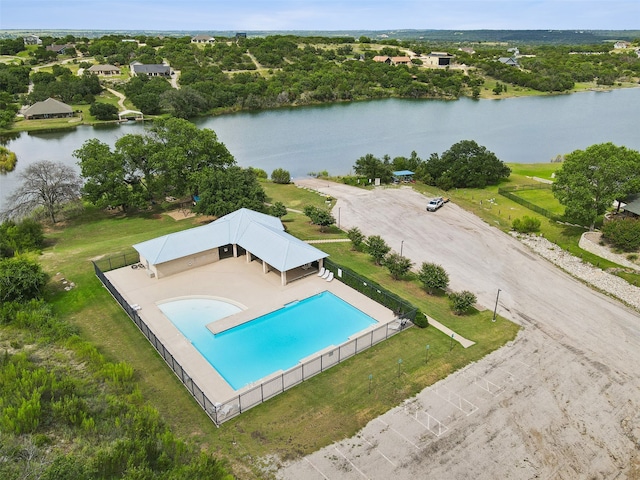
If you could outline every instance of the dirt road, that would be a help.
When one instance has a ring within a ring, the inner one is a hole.
[[[278,471],[279,478],[340,479],[360,478],[397,480],[418,478],[459,479],[547,478],[551,479],[640,478],[640,314],[587,287],[528,250],[517,241],[450,202],[433,214],[424,210],[428,199],[408,188],[367,191],[314,179],[296,182],[338,198],[333,214],[340,219],[342,229],[358,226],[365,235],[380,234],[393,249],[411,258],[418,266],[424,261],[440,263],[448,272],[453,290],[472,290],[485,308],[494,309],[497,290],[501,289],[498,313],[524,326],[516,341],[423,391],[418,396],[371,422],[356,436],[323,449]]]

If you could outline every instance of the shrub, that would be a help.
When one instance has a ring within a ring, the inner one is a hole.
[[[400,255],[394,252],[386,256],[383,262],[385,266],[389,271],[392,277],[397,280],[403,277],[408,273],[411,268],[413,264],[408,258]]]
[[[279,168],[272,170],[271,178],[274,183],[281,184],[289,184],[291,181],[290,173],[286,170]]]
[[[375,260],[376,265],[381,265],[383,260],[387,254],[390,250],[390,247],[386,243],[382,237],[376,235],[368,237],[365,242],[368,254]]]
[[[0,303],[16,301],[21,302],[40,297],[47,282],[47,276],[38,263],[23,257],[13,257],[0,260]]]
[[[118,109],[115,105],[99,102],[94,102],[90,107],[89,111],[91,115],[95,117],[99,120],[113,120],[117,118],[118,114]]]
[[[9,150],[5,146],[0,146],[0,173],[10,172],[13,171],[17,162],[17,157],[15,153]]]
[[[462,291],[460,292],[453,292],[449,294],[449,301],[452,311],[457,315],[461,315],[469,311],[473,307],[477,300],[476,296],[472,292],[466,291]]]
[[[431,294],[437,289],[443,290],[446,289],[449,283],[449,276],[442,266],[432,263],[426,263],[425,261],[422,265],[418,274],[418,279],[426,290]]]
[[[357,250],[361,247],[365,239],[364,235],[358,227],[354,227],[348,230],[347,235],[349,239],[352,243],[352,249]]]
[[[613,246],[627,252],[632,252],[637,251],[640,247],[640,221],[628,218],[621,220],[615,220],[604,224],[601,231],[604,239]]]
[[[275,217],[280,218],[284,217],[287,213],[287,210],[285,205],[281,202],[275,202],[270,208],[270,215]]]
[[[512,223],[512,228],[516,231],[522,233],[531,233],[536,232],[540,230],[541,223],[539,219],[533,217],[526,216],[514,219]]]

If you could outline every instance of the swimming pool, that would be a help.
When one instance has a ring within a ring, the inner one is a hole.
[[[197,313],[197,309],[187,309],[187,314],[179,308],[166,309],[175,302],[170,302],[159,305],[162,311],[230,385],[235,391],[275,372],[293,367],[301,360],[327,347],[344,343],[349,337],[373,324],[377,321],[330,292],[326,291],[286,306],[261,317],[215,335],[205,326],[212,322],[211,317]]]

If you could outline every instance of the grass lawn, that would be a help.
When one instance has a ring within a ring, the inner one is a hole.
[[[453,317],[444,296],[427,296],[413,281],[394,282],[386,270],[375,266],[366,255],[351,251],[349,243],[327,244],[327,250],[332,258],[371,278],[407,299],[460,334],[477,342],[472,348],[464,349],[434,328],[411,328],[282,394],[226,423],[219,429],[215,427],[151,346],[95,277],[90,259],[132,251],[131,244],[200,224],[199,217],[177,221],[157,211],[127,216],[108,214],[89,208],[82,217],[47,231],[48,245],[41,258],[45,270],[53,275],[58,274],[75,283],[77,287],[67,293],[52,280],[52,301],[57,312],[79,326],[83,337],[95,344],[108,359],[127,362],[133,366],[142,393],[176,432],[201,444],[204,449],[228,460],[238,478],[259,478],[256,462],[259,457],[276,454],[285,459],[307,454],[335,441],[353,435],[369,421],[427,386],[499,347],[515,337],[519,327],[501,318],[491,323],[492,311],[475,312],[465,317]],[[316,194],[289,186],[274,186],[269,193],[272,201],[298,202],[292,192],[298,192],[306,201],[323,203],[324,199]],[[314,236],[318,234],[303,215],[289,213],[288,228]],[[426,345],[430,345],[428,363],[426,356]],[[369,394],[369,375],[373,376]],[[402,359],[400,370],[397,359]]]
[[[511,193],[538,206],[558,215],[563,215],[565,210],[563,205],[561,205],[555,197],[550,189],[538,189],[534,190],[523,190],[512,192]]]

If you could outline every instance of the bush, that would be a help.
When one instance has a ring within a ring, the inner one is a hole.
[[[0,146],[0,173],[4,173],[13,171],[17,162],[17,157],[15,153],[9,150],[5,146]]]
[[[415,325],[421,328],[425,328],[429,326],[429,324],[428,319],[424,313],[417,309],[415,318],[413,322],[414,324]]]
[[[10,302],[14,301],[21,302],[40,297],[47,282],[47,275],[41,268],[39,264],[24,257],[14,257],[0,260],[0,303]]]
[[[602,228],[602,233],[603,239],[615,247],[627,252],[633,252],[640,249],[640,220],[627,218],[622,220],[615,220],[604,224]]]
[[[522,217],[514,219],[512,223],[512,228],[516,231],[522,233],[531,233],[536,232],[540,230],[541,223],[539,219],[527,216]]]
[[[432,263],[426,263],[425,261],[422,265],[418,274],[418,279],[426,290],[431,294],[437,289],[443,290],[446,289],[449,283],[449,276],[442,266]]]
[[[468,312],[474,305],[477,300],[476,296],[472,292],[466,291],[462,291],[460,292],[453,292],[449,294],[449,301],[452,311],[457,315],[461,315]]]
[[[353,227],[347,231],[347,235],[352,244],[352,249],[357,250],[361,247],[365,239],[365,235],[362,233],[358,227]]]
[[[283,217],[287,214],[287,210],[285,205],[281,202],[275,202],[270,208],[270,215],[281,219]]]
[[[272,170],[271,178],[274,183],[281,184],[289,184],[291,181],[290,173],[286,170],[279,168]]]
[[[99,102],[94,102],[90,107],[89,111],[91,115],[95,117],[99,120],[115,120],[118,116],[118,109],[115,105]]]

